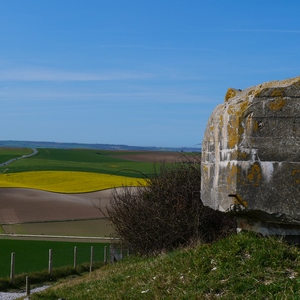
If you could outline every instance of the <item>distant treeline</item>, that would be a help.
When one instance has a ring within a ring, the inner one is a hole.
[[[148,146],[150,147],[136,146],[123,145],[103,144],[95,144],[73,143],[63,143],[55,142],[33,141],[15,141],[5,140],[0,142],[0,147],[13,147],[36,148],[50,148],[69,149],[80,148],[108,150],[124,150],[155,151],[163,151],[186,152],[200,152],[200,145],[198,148],[194,147],[183,147],[179,148],[165,147],[154,147]]]

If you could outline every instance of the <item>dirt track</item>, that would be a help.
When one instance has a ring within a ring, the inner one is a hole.
[[[104,208],[109,202],[111,190],[107,190],[90,193],[78,194],[61,194],[29,189],[15,188],[0,188],[0,223],[12,223],[35,222],[47,221],[98,218],[103,216],[99,210],[94,207],[93,203],[99,206],[99,199],[101,199],[101,207]]]

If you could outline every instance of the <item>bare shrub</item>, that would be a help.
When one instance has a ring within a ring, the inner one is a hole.
[[[110,206],[108,209],[108,217],[121,241],[137,253],[146,255],[158,253],[164,250],[170,250],[181,246],[185,246],[196,240],[200,240],[204,242],[210,242],[235,230],[235,221],[229,216],[204,206],[200,199],[200,186],[201,182],[200,157],[190,157],[186,156],[183,162],[170,164],[162,163],[155,167],[155,171],[153,176],[147,180],[148,186],[141,185],[137,187],[123,187],[121,191],[113,190]]]

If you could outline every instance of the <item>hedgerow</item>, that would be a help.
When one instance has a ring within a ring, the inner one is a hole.
[[[112,225],[121,241],[136,253],[146,255],[158,253],[165,250],[170,250],[182,246],[186,246],[195,241],[211,242],[230,233],[235,232],[236,226],[234,218],[222,212],[216,211],[204,206],[200,198],[201,173],[200,168],[200,159],[198,155],[195,157],[187,157],[179,163],[168,164],[162,163],[155,167],[154,175],[146,180],[147,184],[141,184],[137,187],[124,187],[120,190],[114,190],[112,194],[111,202],[108,208],[108,217]]]

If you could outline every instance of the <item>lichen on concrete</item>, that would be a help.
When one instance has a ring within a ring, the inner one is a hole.
[[[282,232],[282,226],[293,226],[293,230],[287,231],[295,233],[295,228],[300,229],[300,77],[290,79],[268,82],[242,90],[228,88],[224,103],[217,106],[209,118],[202,145],[202,176],[201,197],[204,204],[218,210],[234,212],[244,222],[240,222],[241,227],[249,228],[259,228],[258,224],[264,224],[263,232],[277,232],[273,227],[280,228],[278,232]],[[246,227],[245,220],[249,221]],[[248,224],[254,224],[252,227]]]

